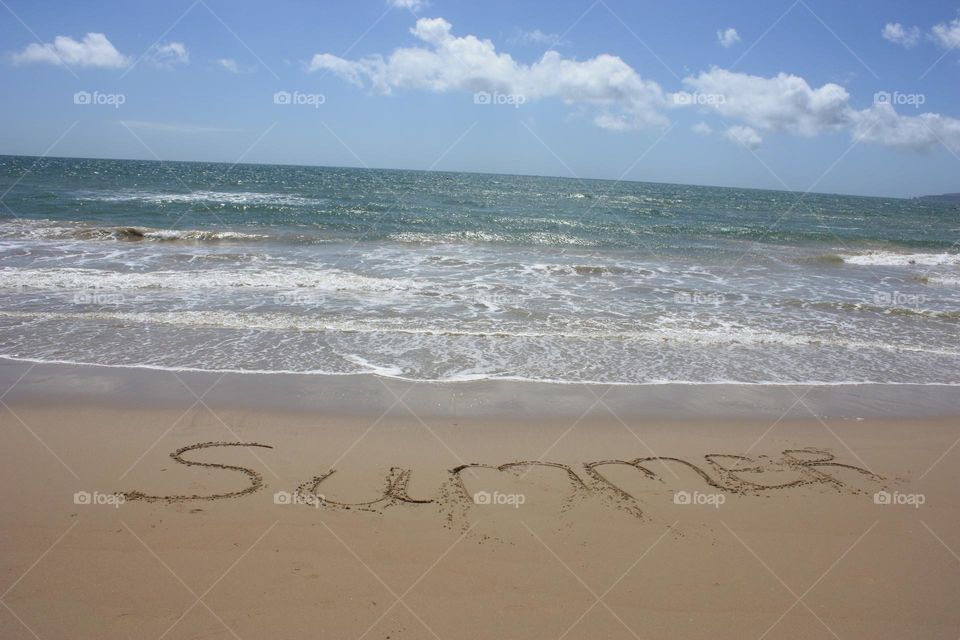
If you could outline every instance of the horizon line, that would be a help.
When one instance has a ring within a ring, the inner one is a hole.
[[[263,166],[384,171],[402,171],[424,173],[483,175],[514,177],[545,178],[579,181],[591,181],[658,185],[770,192],[781,193],[879,199],[911,200],[948,195],[954,195],[955,192],[939,194],[926,194],[918,196],[896,196],[868,195],[834,192],[825,192],[723,185],[687,183],[661,182],[648,180],[600,178],[520,173],[501,173],[486,171],[447,170],[338,165],[285,163],[281,162],[241,162],[144,158],[131,158],[80,156],[67,156],[0,153],[0,157],[20,157],[25,158],[67,160],[90,160],[168,163],[218,164],[234,166]]]

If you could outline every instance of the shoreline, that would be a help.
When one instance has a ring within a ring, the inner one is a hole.
[[[474,383],[497,383],[504,382],[540,385],[602,386],[617,387],[679,386],[780,387],[869,387],[880,386],[903,387],[960,387],[960,382],[886,382],[865,380],[861,381],[807,381],[789,382],[763,381],[751,382],[731,380],[702,381],[682,380],[655,380],[644,382],[630,382],[589,380],[585,381],[550,379],[539,379],[516,376],[510,376],[439,379],[417,379],[375,371],[340,373],[325,371],[270,370],[266,369],[208,369],[196,367],[173,367],[143,364],[109,364],[61,360],[51,360],[0,355],[0,363],[24,363],[28,365],[49,365],[151,371],[177,373],[223,374],[275,376],[348,377],[362,378],[368,376],[417,384],[443,384],[456,385]]]
[[[15,384],[19,402],[44,406],[52,402],[68,402],[89,405],[160,409],[178,405],[184,397],[191,397],[185,386],[207,390],[206,402],[212,406],[351,417],[378,416],[394,403],[398,394],[406,394],[406,403],[416,414],[433,417],[452,417],[509,421],[539,416],[550,419],[576,418],[600,397],[611,410],[625,419],[646,420],[837,418],[851,420],[874,418],[928,418],[960,416],[960,396],[952,385],[876,384],[786,385],[711,383],[656,383],[632,385],[579,383],[554,383],[520,380],[484,380],[453,382],[415,381],[371,374],[320,375],[316,374],[186,371],[119,366],[27,362],[0,358],[0,388],[6,389]]]

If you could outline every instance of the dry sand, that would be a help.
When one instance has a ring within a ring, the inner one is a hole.
[[[322,412],[249,409],[223,401],[208,407],[190,394],[166,407],[148,407],[148,399],[39,401],[13,390],[2,405],[2,600],[0,638],[372,638],[844,638],[956,638],[960,632],[960,470],[959,423],[955,418],[887,419],[620,420],[599,403],[566,420],[555,417],[517,421],[413,414],[400,402],[384,415],[326,417]],[[875,495],[884,490],[897,504],[876,504]],[[95,504],[76,504],[75,492],[87,492]]]

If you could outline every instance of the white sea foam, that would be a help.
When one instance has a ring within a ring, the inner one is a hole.
[[[0,225],[0,238],[19,238],[31,240],[133,240],[184,241],[247,240],[262,239],[268,235],[228,230],[220,231],[189,229],[165,229],[144,227],[98,226],[60,221],[38,220],[17,220]]]
[[[922,279],[928,284],[949,287],[960,287],[960,277],[956,277],[935,275],[927,275]]]
[[[253,234],[234,231],[216,231],[156,229],[135,228],[131,230],[136,234],[142,235],[145,239],[170,240],[237,240],[264,238],[268,236],[261,234]]]
[[[55,364],[86,367],[102,367],[108,369],[136,369],[181,372],[207,372],[246,375],[302,375],[337,376],[373,375],[420,383],[468,383],[480,380],[543,384],[638,387],[649,386],[705,386],[770,387],[842,387],[846,386],[919,387],[960,387],[960,382],[924,382],[845,379],[828,381],[815,379],[794,381],[770,380],[746,381],[726,378],[713,380],[653,379],[641,382],[557,378],[514,375],[484,375],[480,374],[458,375],[441,378],[419,378],[403,375],[392,375],[372,370],[341,372],[322,369],[275,369],[229,368],[159,365],[144,363],[118,364],[105,364],[80,358],[72,359],[31,358],[16,354],[0,353],[0,359],[39,364]]]
[[[156,204],[173,203],[205,203],[254,206],[274,205],[285,206],[306,206],[320,204],[323,200],[281,193],[241,192],[231,192],[200,190],[187,193],[169,193],[153,191],[122,190],[106,192],[81,192],[78,199],[86,201],[115,202],[142,201]]]
[[[863,254],[844,254],[840,256],[845,263],[868,266],[899,266],[920,265],[927,266],[960,265],[960,254],[954,253],[899,253],[883,251],[876,251]]]
[[[93,289],[116,290],[157,289],[192,290],[201,289],[244,288],[293,289],[304,288],[326,291],[390,292],[421,288],[426,284],[403,278],[379,278],[360,275],[337,269],[303,268],[202,269],[175,271],[123,272],[109,270],[78,268],[60,268],[38,269],[7,267],[0,269],[0,288],[20,288],[48,290],[72,290]]]
[[[597,241],[566,234],[543,232],[536,232],[509,234],[503,234],[472,230],[466,231],[437,233],[419,232],[401,232],[390,234],[387,239],[397,242],[408,243],[437,244],[451,244],[464,242],[485,243],[500,243],[507,242],[543,246],[577,246],[590,247],[599,245]]]
[[[157,324],[198,328],[220,328],[237,330],[317,332],[375,334],[403,334],[452,339],[465,338],[532,340],[613,340],[699,347],[762,347],[775,346],[793,348],[813,347],[858,350],[878,350],[894,353],[921,353],[953,357],[960,357],[960,350],[938,348],[927,345],[856,339],[830,338],[814,335],[794,334],[773,330],[731,325],[708,329],[662,326],[650,329],[628,330],[611,330],[601,326],[539,331],[501,330],[495,324],[486,329],[472,330],[440,322],[399,318],[381,318],[370,320],[335,320],[319,317],[285,313],[248,313],[231,311],[208,310],[202,311],[146,312],[101,311],[77,313],[0,311],[1,318],[32,320],[108,321],[141,324]]]
[[[386,377],[394,377],[398,378],[403,376],[404,370],[400,367],[395,366],[377,365],[371,362],[362,356],[355,354],[348,354],[343,358],[362,367],[363,371]]]
[[[406,243],[442,244],[464,242],[502,242],[507,240],[507,236],[481,231],[464,231],[460,232],[435,233],[415,232],[402,232],[391,234],[387,237],[392,241]]]

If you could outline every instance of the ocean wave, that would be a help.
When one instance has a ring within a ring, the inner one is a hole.
[[[0,311],[0,318],[47,321],[106,321],[112,323],[157,324],[199,329],[208,328],[280,332],[320,332],[366,334],[401,334],[447,338],[632,341],[658,345],[678,345],[696,347],[765,347],[772,346],[821,349],[827,347],[859,351],[870,349],[893,353],[919,353],[960,358],[960,351],[930,347],[926,345],[824,337],[817,335],[794,334],[773,330],[731,325],[712,328],[665,326],[641,330],[608,329],[596,327],[549,330],[507,330],[495,325],[485,328],[472,329],[457,325],[427,324],[402,318],[382,318],[374,320],[333,320],[320,317],[283,313],[253,313],[207,310],[155,312],[94,311],[85,313]]]
[[[524,245],[547,246],[571,246],[592,247],[600,245],[600,241],[575,236],[568,234],[545,232],[519,232],[512,234],[506,234],[469,230],[438,233],[418,232],[400,232],[389,234],[386,239],[396,242],[405,243],[429,244],[484,243],[508,243]]]
[[[221,269],[203,269],[176,271],[122,272],[95,269],[71,268],[30,269],[8,267],[0,269],[0,287],[11,289],[70,290],[111,290],[116,291],[142,289],[203,290],[227,288],[290,289],[325,291],[394,292],[423,288],[427,284],[403,278],[379,278],[360,275],[336,269],[279,268]]]
[[[838,265],[844,263],[844,259],[841,255],[829,253],[827,254],[823,254],[804,259],[805,262],[817,263],[827,265]]]
[[[533,245],[550,246],[573,246],[590,247],[599,246],[600,241],[595,239],[588,239],[567,234],[543,232],[529,233],[523,235],[523,240]]]
[[[906,317],[922,317],[949,320],[955,320],[960,319],[960,310],[940,310],[925,308],[918,306],[910,307],[878,304],[863,302],[835,301],[814,301],[795,299],[788,299],[783,301],[783,306],[807,309],[819,309],[831,311],[856,312],[863,312]]]
[[[242,192],[231,192],[200,190],[184,193],[172,193],[153,191],[122,190],[107,192],[80,192],[78,199],[83,201],[104,202],[125,202],[140,201],[155,204],[179,204],[208,203],[239,206],[309,206],[323,203],[323,200],[282,193]]]
[[[96,227],[78,223],[61,222],[46,220],[19,220],[0,225],[0,238],[22,238],[36,240],[112,240],[135,241],[190,241],[194,242],[239,240],[243,241],[265,239],[268,235],[227,230],[221,231],[187,229],[181,230],[126,226],[116,226]]]
[[[955,276],[925,275],[917,279],[924,284],[949,287],[960,287],[960,277]]]
[[[623,275],[636,272],[641,275],[651,275],[653,272],[649,270],[639,269],[631,269],[615,265],[573,264],[568,265],[560,264],[535,264],[528,266],[531,271],[543,272],[552,275],[571,275],[590,276]]]
[[[480,231],[461,231],[457,232],[436,233],[416,232],[399,232],[388,235],[387,239],[395,242],[425,244],[443,244],[463,242],[506,242],[511,239],[504,235]]]
[[[118,237],[132,239],[161,240],[165,241],[188,240],[242,240],[264,238],[268,236],[261,234],[255,234],[232,231],[175,230],[167,229],[152,229],[128,227],[118,230]]]
[[[866,266],[910,266],[914,265],[931,266],[960,265],[960,254],[954,253],[900,253],[884,251],[875,251],[862,254],[843,254],[839,256],[845,263]]]

